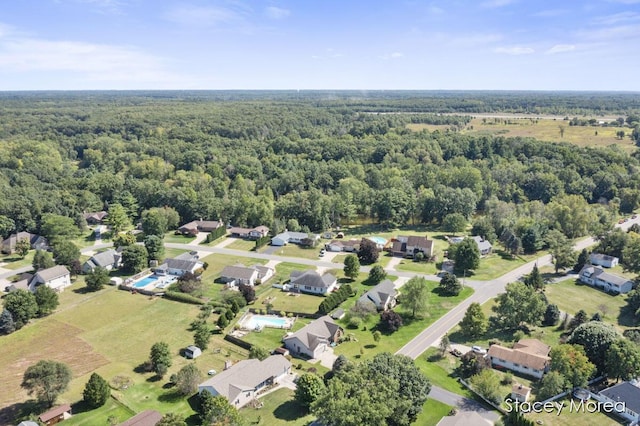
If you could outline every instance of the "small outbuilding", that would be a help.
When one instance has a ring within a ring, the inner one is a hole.
[[[68,403],[60,406],[52,408],[52,409],[46,412],[41,414],[38,418],[39,421],[47,426],[56,424],[65,420],[71,417],[71,407]]]
[[[196,346],[192,345],[185,348],[184,353],[185,357],[190,359],[194,359],[202,355],[202,352],[200,348]]]
[[[522,402],[527,402],[530,396],[531,392],[531,388],[518,383],[515,383],[512,387],[511,395],[511,399],[515,401]]]

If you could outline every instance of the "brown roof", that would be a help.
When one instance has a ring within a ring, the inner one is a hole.
[[[248,234],[254,229],[250,228],[237,227],[233,227],[229,229],[229,233],[234,234]]]
[[[59,416],[66,412],[70,412],[71,411],[71,407],[69,404],[65,404],[54,408],[44,413],[43,413],[39,416],[39,420],[43,422],[46,422]]]
[[[122,423],[118,426],[155,426],[162,418],[162,414],[157,411],[153,410],[146,410],[142,412]]]
[[[433,240],[429,240],[425,237],[421,236],[409,236],[407,239],[407,245],[409,246],[418,247],[427,250],[431,250],[433,244]]]
[[[544,370],[550,361],[550,357],[527,352],[521,349],[512,349],[497,345],[491,345],[487,354],[492,358],[496,358],[510,362],[514,364],[518,364],[536,370]]]
[[[551,349],[551,347],[537,339],[522,339],[514,345],[513,349],[518,349],[522,351],[543,356],[548,356]]]
[[[523,395],[523,396],[527,395],[531,392],[531,388],[530,388],[518,383],[514,383],[512,387],[512,391],[511,392],[519,395]]]

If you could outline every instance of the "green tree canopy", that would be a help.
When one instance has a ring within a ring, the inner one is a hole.
[[[551,360],[551,364],[550,369],[562,375],[565,379],[565,390],[577,387],[582,387],[586,386],[589,379],[595,372],[595,365],[589,361],[582,346],[571,344],[563,344],[553,347],[550,354]]]
[[[153,344],[150,351],[150,359],[149,359],[152,371],[153,371],[162,377],[166,372],[168,368],[172,365],[172,359],[170,350],[169,345],[165,342],[160,341]]]
[[[588,358],[601,372],[606,370],[606,353],[612,344],[621,337],[617,332],[613,326],[599,321],[590,321],[579,326],[574,330],[568,340],[568,343],[582,345]]]
[[[87,382],[83,391],[83,400],[92,408],[97,408],[103,406],[107,401],[110,396],[110,388],[108,382],[98,374],[94,372],[90,377],[89,381]]]
[[[236,408],[232,406],[224,396],[212,396],[209,392],[205,391],[199,394],[198,414],[202,425],[214,425],[237,426],[241,426],[243,423],[242,418]]]
[[[480,304],[476,302],[472,302],[469,306],[464,316],[459,325],[462,332],[464,334],[471,337],[478,337],[483,335],[486,331],[488,327],[488,321],[484,313]]]
[[[147,268],[148,264],[148,256],[146,248],[142,246],[136,245],[125,247],[125,249],[122,252],[122,260],[123,268],[128,272],[133,273],[137,273]]]
[[[440,281],[439,287],[444,295],[453,296],[457,296],[461,292],[462,288],[462,284],[458,279],[455,274],[445,272]]]
[[[175,376],[175,384],[176,388],[180,394],[185,395],[191,395],[198,391],[198,384],[202,382],[202,374],[195,364],[188,364],[180,369]]]
[[[626,339],[617,339],[610,345],[605,354],[605,370],[608,376],[617,380],[630,380],[640,376],[640,347],[636,344]]]
[[[76,245],[72,242],[67,240],[62,240],[60,239],[55,242],[53,246],[53,256],[57,264],[62,265],[70,266],[76,261],[80,258],[80,251]]]
[[[374,265],[371,269],[369,273],[368,281],[372,284],[376,285],[383,281],[386,278],[387,274],[383,267],[380,265]]]
[[[428,305],[429,288],[426,279],[421,277],[412,277],[402,288],[402,305],[409,310],[414,318],[418,315],[420,315],[426,312]]]
[[[305,373],[300,376],[296,383],[295,399],[299,404],[308,409],[311,405],[325,389],[324,381],[318,375],[311,373]]]
[[[55,263],[53,259],[52,254],[46,251],[38,249],[36,250],[32,264],[33,268],[37,271],[41,269],[46,269],[55,266]]]
[[[547,305],[542,294],[538,293],[535,289],[520,282],[515,282],[507,285],[505,293],[499,294],[496,298],[496,304],[493,308],[496,315],[497,323],[505,329],[514,330],[519,326],[524,323],[532,325],[540,325]]]
[[[49,407],[53,406],[58,396],[66,390],[73,374],[67,365],[59,362],[48,360],[42,360],[28,367],[24,373],[21,385],[31,395],[35,394],[38,401]]]
[[[360,270],[360,263],[357,256],[349,254],[345,257],[344,262],[344,273],[346,277],[352,280],[356,278],[359,274]]]
[[[38,316],[42,317],[48,315],[54,311],[58,307],[59,303],[58,293],[53,289],[45,285],[41,285],[36,288],[34,294],[38,308]]]
[[[38,306],[36,298],[34,294],[26,290],[18,289],[18,290],[11,292],[4,297],[4,308],[11,313],[14,323],[16,329],[20,329],[29,322],[29,320],[35,317],[38,312]]]
[[[450,247],[450,256],[454,259],[456,271],[465,273],[470,270],[474,270],[478,268],[480,261],[480,252],[477,243],[472,239],[467,237],[462,241],[452,246],[453,250],[453,254]]]

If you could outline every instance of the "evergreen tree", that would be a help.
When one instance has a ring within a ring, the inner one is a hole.
[[[538,268],[536,263],[533,268],[531,273],[525,277],[524,282],[527,286],[534,288],[536,290],[541,290],[544,286],[544,280]]]
[[[0,315],[0,335],[5,334],[9,334],[15,331],[16,327],[12,316],[10,312],[5,308]]]
[[[98,374],[94,372],[90,377],[89,381],[86,384],[83,393],[83,400],[92,408],[97,408],[104,405],[110,396],[110,388],[108,382]]]

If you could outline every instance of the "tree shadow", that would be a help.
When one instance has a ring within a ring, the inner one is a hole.
[[[368,345],[364,345],[364,348],[368,349],[372,349],[376,347],[378,345],[374,344],[366,344]]]
[[[147,360],[137,366],[133,369],[134,372],[140,374],[144,374],[150,372],[150,366]]]
[[[304,416],[307,414],[307,410],[295,401],[286,401],[275,409],[273,413],[275,418],[285,421],[294,421],[299,418]]]
[[[73,404],[71,404],[73,414],[78,414],[90,411],[94,409],[93,407],[92,407],[83,400],[80,400]]]
[[[635,312],[631,309],[629,305],[624,305],[620,310],[617,319],[619,325],[627,327],[635,327],[638,325],[638,321],[636,318]]]
[[[185,396],[176,391],[174,391],[170,392],[164,393],[158,396],[158,401],[160,402],[173,403],[177,403],[181,401],[185,398]]]
[[[145,380],[148,382],[151,383],[156,383],[162,380],[163,378],[160,376],[156,374],[156,375],[151,376]]]
[[[95,292],[96,291],[92,290],[85,286],[86,287],[82,287],[71,290],[75,293],[81,295]]]
[[[6,425],[17,424],[24,420],[28,420],[29,416],[33,414],[39,414],[43,409],[42,405],[35,400],[32,399],[27,401],[13,404],[2,408],[0,408],[0,425]]]

